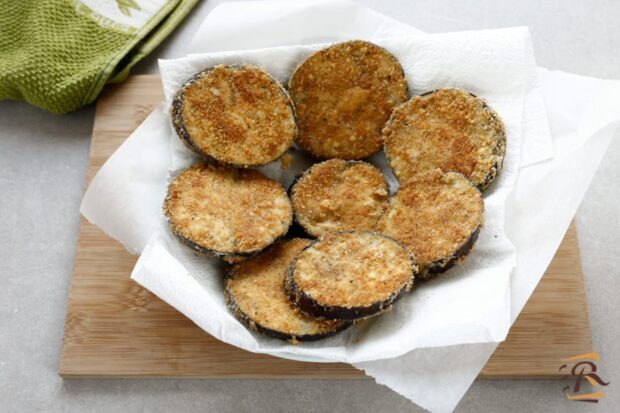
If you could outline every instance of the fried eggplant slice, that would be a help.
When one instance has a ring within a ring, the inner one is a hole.
[[[226,66],[220,65],[203,70],[186,82],[174,98],[171,111],[174,126],[179,136],[188,147],[207,159],[239,167],[244,167],[264,165],[280,157],[292,145],[297,133],[295,114],[291,99],[283,87],[263,70],[250,66]]]
[[[420,268],[420,279],[427,279],[450,268],[460,260],[464,259],[471,250],[478,237],[483,222],[484,204],[480,191],[462,174],[451,172],[444,173],[438,169],[414,176],[401,186],[391,200],[387,211],[380,219],[376,230],[393,238],[409,249]]]
[[[319,159],[339,158],[350,160],[364,159],[380,150],[383,144],[381,130],[394,108],[407,99],[407,85],[403,70],[396,58],[384,49],[369,42],[356,40],[336,44],[312,54],[296,68],[289,81],[289,91],[296,107],[299,130],[297,144]]]
[[[268,178],[258,171],[250,169],[240,169],[214,164],[198,163],[177,175],[170,184],[163,208],[172,232],[188,245],[197,251],[234,260],[235,258],[254,255],[273,243],[286,233],[292,221],[292,209],[288,196],[279,183]]]
[[[499,116],[485,102],[474,95],[460,89],[451,88],[437,90],[414,98],[396,108],[383,131],[385,142],[384,151],[396,176],[402,183],[418,172],[438,168],[444,171],[459,172],[468,178],[481,190],[486,189],[494,180],[502,166],[506,147],[506,137],[504,125]]]
[[[293,342],[314,341],[332,336],[350,326],[348,322],[329,320],[321,320],[303,313],[289,301],[284,285],[289,265],[295,256],[312,242],[308,239],[294,238],[286,241],[279,242],[255,257],[233,266],[225,281],[225,296],[228,307],[235,317],[250,329],[275,338]]]
[[[312,236],[318,237],[329,232],[336,232],[348,230],[373,230],[379,218],[387,208],[389,193],[388,185],[380,170],[369,163],[358,161],[346,161],[338,159],[332,159],[314,165],[309,169],[296,181],[291,190],[291,200],[296,221]]]
[[[303,312],[321,318],[335,320],[355,320],[376,315],[390,309],[393,304],[412,288],[417,268],[406,248],[394,240],[381,234],[363,231],[352,231],[328,234],[316,241],[297,255],[290,267],[286,281],[286,289],[290,300]]]

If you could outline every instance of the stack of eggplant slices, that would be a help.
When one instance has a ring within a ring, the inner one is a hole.
[[[358,321],[386,312],[418,282],[431,278],[465,259],[477,239],[483,220],[484,205],[481,194],[492,182],[501,168],[506,146],[505,128],[498,114],[474,94],[455,88],[440,89],[409,98],[403,67],[391,53],[367,41],[349,41],[329,46],[309,56],[291,74],[287,89],[260,68],[243,64],[209,67],[189,79],[175,95],[170,113],[179,138],[204,160],[179,173],[169,185],[163,208],[173,234],[196,252],[222,257],[229,265],[225,280],[225,299],[230,310],[238,320],[252,330],[293,343],[318,340],[338,333]],[[254,168],[281,158],[281,168],[286,168],[286,153],[293,144],[316,160],[287,190]],[[385,178],[379,169],[363,160],[383,150],[401,187],[391,196]]]

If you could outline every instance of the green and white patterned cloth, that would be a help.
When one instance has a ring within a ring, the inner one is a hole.
[[[199,0],[0,0],[0,99],[24,100],[36,106],[57,114],[67,113],[94,101],[106,83],[123,81],[128,75],[132,66],[156,47],[179,23]]]

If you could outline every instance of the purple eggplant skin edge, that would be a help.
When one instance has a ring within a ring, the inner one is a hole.
[[[502,154],[501,159],[493,164],[488,173],[480,183],[476,187],[482,192],[489,188],[489,187],[495,180],[503,165],[507,141],[505,130],[504,130],[500,137],[496,150],[496,153]],[[483,107],[493,119],[494,119],[499,123],[504,124],[503,123],[498,114],[483,100],[473,93],[465,90],[464,92],[475,98],[479,99]],[[416,97],[423,97],[436,93],[439,90],[432,90],[419,95]],[[385,124],[384,128],[391,126],[394,120],[392,116]],[[386,153],[386,157],[391,168],[391,160]],[[395,175],[399,183],[400,179]]]
[[[223,252],[207,248],[200,245],[182,235],[177,231],[172,228],[170,224],[172,234],[183,244],[197,252],[203,255],[212,256],[218,258],[230,259],[243,258],[251,258],[256,256],[269,247],[285,238],[292,222],[292,216],[287,230],[281,235],[274,239],[272,243],[264,247],[254,250],[246,252]]]
[[[288,223],[286,230],[274,239],[273,242],[266,246],[245,252],[224,252],[204,247],[186,237],[178,231],[172,223],[169,216],[164,212],[171,233],[182,243],[200,254],[214,257],[227,259],[246,258],[251,258],[259,254],[270,246],[280,241],[286,237],[293,222],[293,213],[291,207],[291,213],[287,221]]]
[[[257,255],[270,246],[286,237],[293,222],[293,216],[292,205],[291,207],[291,212],[287,221],[288,223],[285,231],[274,239],[272,243],[264,247],[258,248],[254,250],[243,252],[225,252],[207,248],[198,244],[192,240],[186,237],[172,224],[171,218],[164,209],[163,214],[166,219],[171,233],[182,243],[200,254],[225,259],[250,258]],[[164,201],[164,206],[168,200],[168,194]]]
[[[170,109],[172,123],[177,134],[186,147],[201,157],[205,162],[212,163],[218,163],[241,168],[247,168],[264,166],[281,158],[287,152],[289,148],[285,148],[280,154],[271,161],[261,164],[235,164],[221,161],[207,154],[197,146],[188,133],[183,120],[183,113],[184,93],[185,89],[192,85],[213,70],[216,66],[212,66],[204,69],[194,75],[184,83],[174,96]],[[298,135],[297,116],[294,104],[287,90],[269,74],[264,70],[255,66],[239,64],[226,65],[224,66],[237,69],[246,68],[252,68],[261,70],[274,82],[278,85],[283,96],[288,100],[293,116],[295,127],[293,135],[293,142],[295,142]]]
[[[293,260],[289,266],[285,280],[285,289],[290,301],[303,312],[311,316],[327,320],[354,321],[374,316],[390,310],[393,304],[414,288],[418,273],[414,267],[410,280],[397,291],[384,300],[378,301],[369,306],[353,307],[331,306],[326,306],[319,303],[300,289],[294,279],[294,275],[295,263],[301,252]],[[317,239],[307,246],[302,252],[321,240]],[[374,233],[377,235],[396,241],[382,234]],[[342,231],[345,232],[353,232],[351,231]]]
[[[310,342],[325,339],[333,336],[349,328],[353,324],[349,322],[345,322],[333,329],[324,333],[318,334],[311,334],[299,335],[287,333],[266,327],[255,321],[247,314],[241,310],[228,288],[227,283],[231,276],[230,272],[226,276],[225,285],[225,299],[227,307],[233,314],[235,318],[248,328],[252,330],[272,338],[292,342]]]
[[[429,280],[435,276],[444,272],[451,268],[470,253],[479,236],[481,226],[478,226],[472,233],[468,239],[452,254],[448,257],[434,261],[426,265],[424,271],[421,271],[420,278],[423,281]]]

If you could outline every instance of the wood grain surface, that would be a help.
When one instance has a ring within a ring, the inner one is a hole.
[[[247,352],[218,341],[200,329],[188,319],[129,278],[136,257],[127,253],[121,245],[81,218],[64,334],[59,373],[64,378],[105,377],[294,378],[365,378],[364,374],[348,365],[337,363],[301,363]],[[480,378],[539,378],[560,377],[558,370],[564,357],[592,351],[592,344],[575,228],[572,224],[555,257],[523,311],[513,326],[506,341],[500,345],[480,374]],[[159,77],[155,75],[132,76],[122,85],[108,88],[98,101],[88,171],[88,182],[112,153],[163,98]]]

